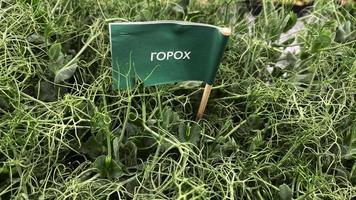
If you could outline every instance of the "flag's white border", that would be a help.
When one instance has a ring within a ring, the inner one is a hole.
[[[200,23],[184,21],[166,20],[158,20],[160,21],[155,21],[137,22],[115,22],[109,23],[110,39],[110,43],[111,41],[111,25],[139,25],[160,24],[173,24],[188,25],[192,25],[210,27],[215,28],[219,30],[223,35],[227,36],[231,35],[231,29],[226,27],[221,27],[209,24]]]
[[[129,25],[146,24],[174,24],[189,25],[206,26],[215,28],[220,29],[222,28],[214,25],[201,23],[200,23],[184,21],[166,20],[160,20],[158,21],[154,21],[136,22],[113,22],[108,24],[110,25],[114,24]]]

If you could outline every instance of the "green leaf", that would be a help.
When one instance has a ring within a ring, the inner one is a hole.
[[[173,10],[174,11],[178,13],[184,13],[184,8],[180,5],[176,4],[178,5],[176,5],[172,8]]]
[[[64,65],[66,56],[62,53],[62,48],[60,43],[55,43],[49,48],[48,55],[50,60],[49,65],[49,69],[55,74],[56,74],[58,70],[62,68]]]
[[[303,74],[296,74],[294,77],[294,81],[298,83],[301,83],[308,84],[312,81],[313,75],[312,73],[307,73]]]
[[[54,82],[57,83],[61,82],[70,78],[73,76],[78,66],[76,63],[73,64],[66,67],[62,68],[55,73],[55,78]]]
[[[140,20],[150,20],[152,17],[152,12],[151,14],[150,10],[144,10],[140,12]]]
[[[119,139],[117,136],[113,141],[113,150],[114,158],[117,160],[119,160],[120,156],[119,154],[120,150],[120,146]]]
[[[312,55],[308,52],[304,50],[300,53],[300,59],[303,60],[304,60],[311,56]]]
[[[283,70],[279,67],[274,67],[272,72],[272,76],[277,78],[282,76],[283,74]]]
[[[281,199],[282,200],[291,200],[292,198],[292,192],[289,186],[285,184],[283,184],[279,186],[279,195]]]
[[[181,0],[179,4],[184,8],[187,8],[189,6],[190,2],[190,0]]]
[[[338,29],[336,31],[335,37],[335,41],[341,43],[345,41],[346,39],[346,34],[344,30],[340,27],[338,27]]]
[[[178,135],[180,139],[185,140],[185,134],[186,128],[186,124],[182,123],[180,125],[179,123],[178,131]]]
[[[293,12],[292,12],[286,17],[285,22],[286,20],[285,25],[283,29],[283,32],[287,32],[289,30],[296,24],[297,20],[297,15]]]
[[[351,30],[351,23],[350,21],[346,21],[343,25],[338,26],[336,32],[335,37],[335,41],[341,43],[346,41],[350,36],[352,31]]]
[[[188,12],[188,8],[190,1],[191,0],[181,0],[178,4],[174,4],[176,5],[172,8],[173,10],[174,11],[178,13],[187,14]]]
[[[117,161],[121,160],[125,166],[133,166],[137,165],[137,152],[138,148],[137,148],[136,144],[131,141],[126,142],[125,144],[119,143],[119,138],[116,137],[113,141],[113,154],[116,161],[117,159]]]
[[[34,44],[41,44],[45,43],[45,37],[41,35],[35,33],[33,34],[28,37],[27,36],[27,41]]]
[[[200,126],[199,125],[194,123],[191,128],[190,131],[190,140],[189,138],[190,143],[195,144],[193,145],[198,145],[199,142],[201,137],[201,131],[202,131]]]
[[[181,142],[188,142],[195,145],[198,145],[201,135],[201,129],[199,125],[194,123],[191,127],[190,124],[188,124],[180,123],[178,129],[178,138],[179,138]]]
[[[352,159],[356,159],[356,125],[352,126],[354,127],[349,127],[351,128],[351,132],[350,132],[345,139],[346,143],[348,143],[349,144],[344,146],[347,147],[346,156],[345,154],[345,159],[352,160]]]
[[[349,175],[350,178],[349,178],[352,184],[355,185],[356,183],[356,163],[354,163],[350,173],[350,177]]]
[[[123,175],[123,171],[121,166],[114,160],[107,156],[102,155],[102,156],[97,157],[97,158],[94,163],[94,168],[96,168],[102,177],[111,178],[119,178]]]
[[[188,12],[188,7],[190,3],[190,0],[181,0],[179,4],[181,5],[183,9],[185,14],[189,13]]]
[[[350,34],[352,32],[351,29],[351,22],[350,21],[346,21],[343,26],[344,29],[347,34]]]
[[[248,126],[253,130],[257,130],[260,129],[263,124],[263,118],[261,118],[261,116],[257,113],[252,113],[252,114],[248,116],[247,121]],[[274,68],[272,73],[280,73],[281,75],[282,71],[279,67],[276,67]],[[278,74],[274,74],[275,77]],[[275,72],[276,71],[278,72]]]
[[[6,100],[4,100],[6,99],[0,96],[0,112],[1,110],[5,111],[9,111],[10,110],[10,106]]]
[[[109,126],[111,122],[111,118],[110,117],[107,113],[103,112],[95,112],[91,119],[91,130],[92,132],[103,133],[108,131],[109,130]]]
[[[55,43],[49,48],[48,55],[50,59],[50,60],[54,61],[58,59],[57,58],[61,55],[62,48],[60,43]]]
[[[163,118],[162,127],[167,130],[169,130],[167,129],[173,125],[171,124],[174,124],[178,122],[179,120],[179,115],[175,112],[169,107],[166,107],[164,110],[162,116],[163,114]]]
[[[5,175],[9,174],[10,171],[9,171],[8,167],[7,167],[3,166],[5,167],[0,167],[0,174],[7,174]]]
[[[262,132],[259,130],[256,135],[252,140],[249,148],[249,152],[253,152],[254,151],[258,148],[263,144],[263,139]]]
[[[229,156],[233,153],[238,151],[239,147],[240,148],[239,146],[234,139],[229,139],[227,140],[223,140],[219,141],[219,143],[218,148],[221,149],[224,154],[224,155]]]
[[[91,158],[93,159],[96,158],[101,155],[105,154],[107,151],[106,143],[106,139],[104,134],[99,133],[95,136],[92,136],[81,146],[80,151],[85,154],[86,154]]]
[[[38,85],[39,95],[39,99],[43,101],[49,102],[57,100],[56,99],[56,92],[54,84],[46,81],[41,81]]]
[[[295,65],[298,59],[295,55],[296,54],[294,54],[290,52],[289,51],[286,55],[286,59],[289,64],[293,66]]]
[[[137,165],[137,148],[136,144],[131,141],[128,141],[128,142],[121,146],[120,151],[115,153],[119,153],[120,158],[123,163],[126,165],[124,166],[133,166]]]
[[[319,51],[320,50],[329,46],[330,46],[331,42],[332,42],[331,33],[328,31],[324,31],[319,34],[319,35],[313,42],[311,51],[314,53]]]
[[[162,127],[166,129],[167,129],[171,122],[172,117],[173,113],[171,108],[168,108],[164,110],[163,113],[163,118]]]
[[[109,168],[112,162],[112,157],[110,156],[106,156],[105,158],[105,162],[104,163],[106,168]]]
[[[199,87],[202,85],[202,81],[183,81],[185,82],[181,82],[177,84],[180,87],[184,89],[191,89]]]
[[[290,37],[290,38],[286,40],[281,44],[284,46],[288,46],[292,44],[296,39],[295,37]]]
[[[160,146],[160,152],[165,152],[170,149],[171,149],[175,146],[173,144],[165,140],[161,140],[159,144]]]

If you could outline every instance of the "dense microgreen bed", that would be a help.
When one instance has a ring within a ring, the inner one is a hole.
[[[287,66],[282,69],[275,66],[290,41],[278,43],[279,36],[295,24],[295,15],[290,13],[291,6],[274,6],[269,0],[262,1],[263,11],[252,24],[244,16],[244,1],[215,0],[209,1],[194,1],[154,0],[123,0],[119,1],[69,0],[0,0],[0,199],[219,199],[356,199],[356,81],[355,6],[350,5],[342,7],[332,1],[317,1],[304,18],[309,21],[297,35],[297,43],[301,48],[301,53],[286,55]],[[145,88],[140,86],[131,91],[112,91],[108,23],[118,21],[140,21],[161,19],[184,20],[232,27],[234,31],[219,70],[204,119],[197,123],[194,119],[202,92],[202,86],[192,82]]]

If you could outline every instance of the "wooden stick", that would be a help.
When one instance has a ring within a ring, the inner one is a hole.
[[[220,28],[220,32],[224,35],[226,36],[230,36],[232,32],[231,28],[225,27],[224,28]]]
[[[196,121],[200,121],[198,120],[202,119],[203,115],[205,111],[206,107],[209,97],[212,87],[211,85],[207,84],[206,83],[204,90],[202,98],[200,104],[198,112],[197,111]]]
[[[196,121],[199,121],[203,117],[207,104],[210,94],[212,87],[211,85],[207,84],[206,83],[204,91],[200,104],[197,114],[196,119]],[[220,31],[223,35],[228,36],[230,36],[232,31],[231,30],[230,28],[226,27],[225,28],[221,28]]]

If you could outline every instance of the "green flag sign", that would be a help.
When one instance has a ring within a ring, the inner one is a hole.
[[[213,83],[228,37],[228,33],[224,33],[224,29],[212,25],[188,22],[166,21],[157,21],[155,22],[141,22],[119,23],[113,23],[109,24],[110,30],[111,48],[113,72],[113,87],[121,89],[130,88],[136,83],[138,79],[146,86],[156,85],[189,80],[196,80],[203,81],[209,84]]]

